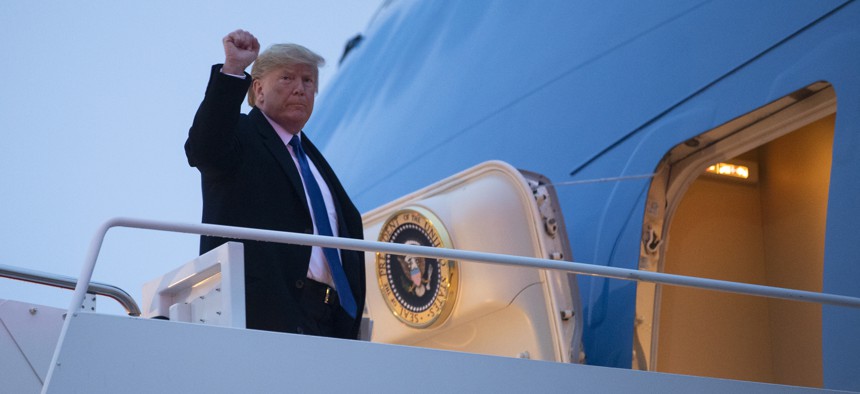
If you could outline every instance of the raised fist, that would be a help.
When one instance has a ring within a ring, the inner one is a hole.
[[[257,58],[260,47],[258,40],[249,32],[240,29],[230,33],[222,39],[225,53],[225,59],[222,71],[228,74],[241,75],[248,66]]]

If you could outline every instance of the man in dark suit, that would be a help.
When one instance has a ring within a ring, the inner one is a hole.
[[[195,116],[185,148],[189,164],[202,172],[203,222],[244,227],[363,239],[363,229],[360,215],[327,162],[302,130],[312,112],[317,87],[318,69],[325,60],[298,44],[275,44],[258,56],[259,44],[254,35],[239,29],[224,37],[225,64],[213,66],[204,98]],[[246,324],[248,328],[344,338],[357,338],[365,296],[364,256],[361,252],[265,242],[245,241]],[[201,254],[223,244],[227,239],[203,236],[200,247]],[[252,109],[247,115],[239,113],[246,92]],[[252,62],[253,66],[250,76],[244,71]]]

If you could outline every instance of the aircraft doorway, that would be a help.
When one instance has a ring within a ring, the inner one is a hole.
[[[650,187],[643,226],[640,269],[692,276],[821,292],[826,219],[836,104],[835,94],[830,84],[818,83],[752,112],[673,148],[664,158]],[[817,387],[822,387],[821,305],[678,287],[640,283],[638,287],[633,367],[655,371]],[[719,173],[719,163],[730,172],[733,164],[745,178],[715,175],[705,171],[706,167]]]

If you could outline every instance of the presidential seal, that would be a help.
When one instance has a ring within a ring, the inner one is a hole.
[[[376,258],[376,268],[379,287],[388,307],[399,320],[414,328],[427,328],[441,324],[450,314],[456,299],[458,276],[458,267],[455,261],[420,257],[377,253]],[[397,212],[387,219],[380,232],[379,241],[446,248],[452,247],[448,234],[439,219],[428,210],[417,207],[411,207]]]

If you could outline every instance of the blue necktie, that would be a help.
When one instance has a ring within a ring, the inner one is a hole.
[[[331,226],[321,190],[309,166],[307,157],[303,150],[298,136],[294,135],[288,143],[293,149],[299,163],[301,173],[311,204],[312,211],[319,235],[332,236]],[[337,290],[341,306],[351,317],[355,318],[357,307],[340,260],[339,254],[336,249],[324,247],[323,251],[329,266],[333,280]]]

